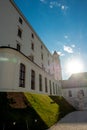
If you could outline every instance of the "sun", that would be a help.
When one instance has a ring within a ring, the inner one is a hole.
[[[83,64],[82,61],[76,60],[72,60],[68,62],[66,66],[66,68],[67,72],[71,74],[76,73],[82,72],[84,67],[83,68]]]

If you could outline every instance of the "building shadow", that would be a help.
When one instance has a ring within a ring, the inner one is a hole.
[[[55,103],[57,104],[59,109],[58,110],[58,114],[59,112],[57,120],[58,121],[68,114],[74,111],[76,111],[76,109],[71,105],[61,96],[48,96],[54,101],[50,103],[52,104]]]
[[[17,130],[15,129],[24,130],[44,130],[48,128],[48,127],[45,123],[40,117],[30,104],[31,103],[27,102],[23,96],[22,94],[22,96],[24,101],[26,105],[26,107],[24,108],[16,108],[10,107],[12,106],[8,104],[12,103],[11,104],[13,103],[14,105],[15,101],[11,98],[9,102],[9,99],[7,97],[7,93],[5,92],[0,92],[0,130]]]

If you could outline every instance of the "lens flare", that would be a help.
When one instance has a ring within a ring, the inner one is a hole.
[[[83,68],[83,63],[81,61],[77,60],[72,60],[68,62],[66,66],[66,68],[67,72],[72,74],[75,73],[83,72],[84,66]]]

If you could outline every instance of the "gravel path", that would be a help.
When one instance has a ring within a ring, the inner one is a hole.
[[[87,111],[75,111],[77,112],[73,112],[67,115],[63,118],[57,123],[48,130],[87,130]]]

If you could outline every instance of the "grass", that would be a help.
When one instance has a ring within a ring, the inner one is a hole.
[[[57,120],[59,120],[63,117],[69,113],[73,111],[76,111],[76,109],[65,100],[64,97],[60,96],[61,97],[57,96],[50,96],[50,97],[53,101],[59,105],[59,110],[60,114],[59,115],[59,119]]]
[[[49,97],[49,96],[41,94],[33,94],[25,93],[25,95],[28,100],[32,106],[41,118],[46,124],[48,127],[49,127],[54,124],[57,120],[59,115],[59,106],[55,103],[52,104],[50,103],[54,101]]]
[[[1,122],[0,126],[4,127],[3,126],[4,123],[6,126],[7,127],[11,127],[12,130],[19,128],[18,129],[24,130],[25,127],[25,130],[28,124],[29,130],[33,130],[37,129],[40,130],[44,130],[52,126],[53,125],[63,117],[67,114],[76,110],[70,105],[69,105],[63,97],[55,96],[50,96],[42,94],[36,94],[25,92],[27,93],[9,93],[10,97],[10,99],[7,97],[8,93],[4,92],[0,93],[0,117],[2,117],[0,121]],[[14,120],[16,123],[15,127],[14,129],[13,128],[13,124]],[[20,102],[23,102],[24,106],[24,108],[22,107]],[[20,100],[19,101],[19,96],[22,99]],[[19,105],[21,107],[18,107],[18,103]],[[14,95],[16,96],[13,96]]]
[[[67,114],[75,110],[70,104],[66,102],[66,101],[63,97],[55,96],[49,96],[42,94],[33,94],[25,93],[25,95],[27,99],[35,110],[39,115],[44,122],[45,122],[48,127],[52,126],[54,124],[63,117]]]

